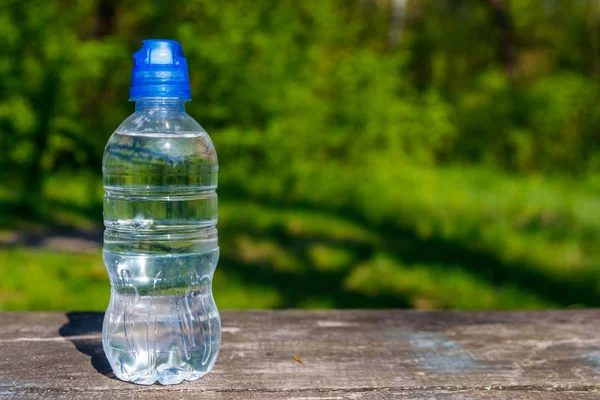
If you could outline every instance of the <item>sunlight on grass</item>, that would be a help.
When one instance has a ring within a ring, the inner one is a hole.
[[[49,250],[40,250],[28,248],[0,249],[0,272],[4,277],[0,282],[0,309],[5,310],[105,310],[110,296],[110,285],[100,252],[93,254],[74,254]],[[226,271],[226,266],[216,270],[214,281],[214,294],[219,308],[247,309],[279,307],[281,297],[276,288],[257,285],[251,285]]]
[[[402,293],[408,297],[412,307],[420,309],[512,309],[516,308],[533,309],[558,306],[536,296],[525,289],[510,285],[497,286],[491,283],[480,280],[458,266],[420,265],[404,265],[388,255],[381,254],[355,268],[345,281],[345,286],[349,289],[364,293],[371,296],[376,296],[382,293]]]
[[[0,282],[0,307],[5,310],[100,310],[105,308],[108,303],[109,293],[108,278],[99,252],[95,254],[79,254],[61,253],[54,251],[25,248],[0,250],[0,272],[4,278]]]

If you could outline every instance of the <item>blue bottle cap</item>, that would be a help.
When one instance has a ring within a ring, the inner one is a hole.
[[[132,83],[130,91],[130,100],[136,100],[142,98],[174,98],[191,100],[187,63],[181,45],[177,41],[160,39],[143,40],[142,49],[134,54],[134,66],[132,70]]]

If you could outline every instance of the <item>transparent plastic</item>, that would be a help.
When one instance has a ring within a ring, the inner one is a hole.
[[[212,280],[219,256],[217,237],[217,184],[218,164],[216,152],[209,136],[199,124],[185,112],[185,101],[178,99],[139,99],[135,112],[122,123],[112,135],[106,147],[103,160],[104,204],[104,220],[105,228],[103,258],[111,281],[111,296],[103,326],[103,347],[114,373],[119,379],[140,384],[175,384],[187,380],[196,380],[211,371],[219,352],[221,336],[220,317],[212,295]]]

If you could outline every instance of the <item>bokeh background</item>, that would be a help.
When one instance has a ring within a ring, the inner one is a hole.
[[[133,54],[145,38],[172,38],[181,41],[190,66],[193,98],[187,109],[211,135],[220,155],[220,238],[222,257],[214,281],[214,294],[220,308],[282,308],[413,307],[423,309],[505,309],[600,306],[600,0],[234,0],[230,1],[102,0],[2,0],[0,10],[0,309],[105,309],[109,294],[108,278],[101,260],[102,216],[101,157],[112,130],[134,110],[127,100]]]

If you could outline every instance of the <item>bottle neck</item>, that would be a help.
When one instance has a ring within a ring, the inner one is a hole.
[[[183,99],[169,98],[141,98],[135,101],[135,111],[137,112],[148,111],[152,110],[181,112],[185,112],[185,104],[187,100]]]

